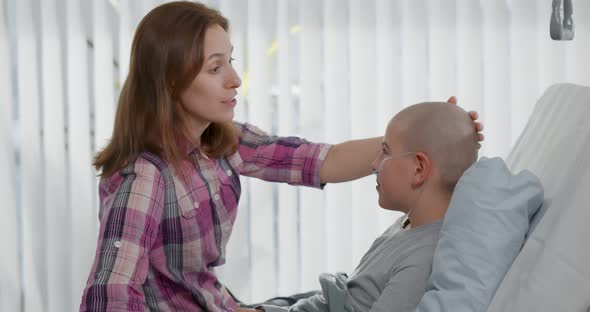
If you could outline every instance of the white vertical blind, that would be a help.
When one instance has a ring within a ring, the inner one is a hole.
[[[461,106],[467,110],[475,110],[479,112],[482,119],[486,116],[483,110],[483,65],[484,63],[482,47],[482,15],[480,3],[476,1],[468,0],[457,0],[456,5],[457,27],[457,43],[456,63],[457,65],[457,95],[460,107]],[[480,151],[480,155],[485,153],[486,142]],[[490,125],[486,124],[486,128],[485,132],[488,133],[487,128]]]
[[[387,0],[378,0],[376,4],[376,61],[375,65],[377,73],[377,96],[376,100],[377,106],[377,114],[375,118],[379,137],[384,134],[390,117],[403,108],[402,104],[401,69],[401,39],[400,30],[402,13],[400,3]],[[401,213],[388,211],[375,207],[377,211],[379,229],[379,233],[384,232]],[[338,139],[338,141],[345,140],[346,137]],[[362,251],[356,250],[357,253]]]
[[[278,213],[277,217],[278,231],[278,281],[278,293],[295,293],[299,288],[299,255],[300,255],[297,224],[298,212],[297,189],[284,184],[278,186]],[[279,0],[277,7],[277,14],[278,20],[277,24],[278,62],[277,70],[278,74],[279,94],[277,110],[278,114],[278,134],[287,136],[295,134],[296,128],[296,121],[294,117],[296,113],[292,93],[292,88],[295,82],[292,78],[292,70],[290,61],[291,41],[290,27],[297,27],[290,24],[289,13],[289,0]],[[291,242],[281,244],[280,242]]]
[[[252,260],[250,229],[251,212],[249,202],[250,195],[249,190],[249,179],[241,179],[241,195],[237,218],[233,228],[232,237],[228,243],[226,259],[226,264],[218,270],[220,280],[243,301],[251,303],[252,293],[252,275],[251,266]],[[245,12],[247,7],[247,1],[232,2],[223,0],[219,9],[230,22],[230,35],[234,49],[232,55],[234,59],[233,66],[242,79],[242,86],[238,89],[237,103],[234,120],[243,122],[248,121],[248,103],[245,98],[248,90],[247,55],[246,35],[247,31],[247,20]]]
[[[486,126],[486,140],[479,155],[504,156],[520,134],[538,96],[550,85],[559,81],[590,85],[590,67],[586,59],[590,52],[590,2],[574,0],[576,35],[572,42],[551,41],[548,32],[551,1],[522,0],[484,1],[460,0],[446,1],[422,0],[408,1],[312,0],[267,2],[260,0],[212,0],[203,2],[214,6],[230,19],[234,66],[244,82],[239,91],[235,120],[250,122],[262,129],[284,135],[297,135],[316,142],[338,143],[346,140],[382,135],[391,116],[404,107],[424,100],[444,100],[456,94],[462,108],[479,111]],[[9,172],[0,178],[0,195],[4,200],[0,231],[6,255],[0,258],[0,311],[77,311],[95,250],[97,230],[96,179],[91,165],[94,149],[99,150],[111,136],[118,89],[127,77],[132,36],[141,18],[155,5],[167,1],[30,1],[2,0],[0,7],[0,172]],[[318,275],[323,272],[352,271],[369,244],[401,214],[378,208],[373,175],[359,182],[328,185],[324,191],[281,185],[243,178],[239,214],[228,247],[227,264],[218,270],[221,281],[243,301],[256,302],[275,296],[319,288]]]
[[[80,2],[75,0],[66,0],[65,5],[65,30],[67,39],[65,43],[66,55],[66,103],[68,110],[67,118],[68,130],[68,151],[69,187],[68,191],[70,212],[69,226],[71,239],[67,256],[71,259],[70,273],[71,293],[62,292],[62,296],[69,298],[70,310],[78,310],[83,290],[87,280],[96,248],[97,229],[97,212],[95,203],[97,195],[96,182],[92,165],[90,126],[90,116],[89,75],[87,51],[87,37],[86,26],[83,22]]]
[[[427,2],[426,11],[424,15],[428,14],[428,63],[429,67],[428,74],[428,84],[429,88],[428,97],[429,100],[442,101],[447,99],[452,95],[456,95],[457,85],[457,34],[456,23],[457,19],[456,0],[449,0],[445,1],[433,1]]]
[[[0,172],[5,173],[0,176],[0,198],[4,198],[1,210],[3,216],[0,220],[0,243],[5,250],[0,258],[0,311],[21,311],[21,291],[19,255],[19,239],[17,223],[16,183],[13,138],[15,131],[13,121],[13,82],[11,75],[11,57],[10,53],[7,26],[4,20],[0,24],[0,147]],[[4,10],[4,6],[0,4],[0,17],[8,16]]]
[[[492,150],[498,155],[503,157],[507,156],[510,146],[510,135],[511,123],[503,121],[511,119],[510,102],[511,104],[510,91],[512,87],[510,83],[510,72],[508,68],[510,61],[509,56],[509,15],[505,1],[482,1],[483,21],[483,29],[484,87],[483,92],[484,96],[482,121],[489,126],[487,130],[494,135],[487,139],[485,151]]]
[[[248,60],[250,83],[248,102],[254,104],[248,106],[249,121],[265,131],[271,131],[273,108],[270,95],[271,83],[270,60],[267,50],[273,40],[273,23],[266,20],[275,17],[275,12],[270,15],[266,14],[265,10],[270,10],[267,3],[260,0],[248,0],[248,23],[247,44],[249,49]],[[251,283],[253,300],[260,301],[272,294],[277,287],[276,272],[277,268],[275,243],[277,239],[276,235],[275,213],[272,193],[273,185],[260,180],[251,180],[250,204],[256,209],[251,210],[251,223],[250,234],[253,258],[252,265],[252,278]],[[265,26],[264,20],[268,22]]]
[[[64,292],[70,292],[70,285],[68,277],[69,258],[64,259],[64,255],[69,253],[70,233],[67,227],[62,226],[62,220],[68,219],[69,213],[67,202],[67,192],[65,187],[67,179],[65,141],[65,110],[63,90],[64,76],[62,72],[62,48],[57,21],[57,1],[49,0],[40,3],[41,21],[40,33],[41,45],[41,98],[43,106],[42,118],[43,122],[44,182],[43,180],[45,198],[46,214],[45,220],[47,229],[46,242],[47,249],[45,273],[47,277],[47,284],[42,286],[47,288],[47,308],[52,311],[68,311],[68,299],[60,295]]]
[[[27,311],[39,311],[47,305],[46,270],[45,213],[43,208],[44,194],[41,149],[41,129],[39,83],[38,75],[39,71],[38,62],[38,44],[33,21],[33,11],[31,1],[25,0],[16,2],[16,27],[19,34],[16,38],[17,54],[17,85],[20,125],[21,185],[21,204],[23,243],[22,249],[23,255],[23,285],[28,291],[23,308]]]
[[[300,113],[299,117],[300,123],[300,135],[311,140],[322,141],[323,104],[324,104],[321,86],[322,49],[321,22],[322,11],[320,1],[304,0],[300,2],[299,15],[301,26],[299,53],[299,65],[300,105]],[[301,287],[308,290],[317,288],[317,282],[318,274],[325,271],[325,228],[326,221],[323,195],[319,190],[303,188],[299,190],[300,217],[299,222],[301,237],[300,242],[301,256]]]
[[[510,70],[509,74],[511,79],[510,86],[510,103],[516,103],[519,105],[511,105],[511,125],[510,132],[519,133],[523,130],[527,117],[531,114],[533,106],[537,98],[542,91],[539,87],[537,61],[537,54],[533,53],[536,48],[538,40],[536,35],[537,25],[537,9],[538,1],[532,0],[525,1],[508,1],[510,16],[510,39],[509,44],[510,62],[509,66]],[[517,137],[512,134],[510,144],[514,144]]]
[[[383,135],[383,129],[378,129],[375,122],[378,118],[377,91],[375,80],[375,71],[369,60],[376,60],[375,11],[374,2],[368,2],[360,0],[349,0],[349,32],[350,70],[349,74],[350,88],[350,122],[351,138],[358,139]],[[375,204],[378,198],[374,188],[376,184],[375,176],[370,176],[365,178],[352,182],[352,217],[354,221],[352,225],[352,242],[349,246],[353,251],[353,265],[358,263],[374,239],[380,234],[376,212],[379,208]]]
[[[429,59],[428,30],[429,20],[424,18],[426,12],[426,0],[417,0],[413,1],[401,1],[402,20],[401,31],[401,46],[402,52],[401,59],[399,63],[402,69],[401,78],[402,107],[406,107],[413,104],[429,100],[428,93],[428,82]]]
[[[133,27],[130,7],[132,3],[131,1],[118,1],[119,5],[117,10],[119,15],[119,24],[118,37],[119,43],[118,47],[119,73],[119,81],[122,88],[128,74],[131,49],[131,44],[133,36]]]
[[[109,5],[107,1],[93,1],[92,6],[93,28],[92,26],[93,60],[93,93],[95,128],[94,146],[96,151],[102,150],[108,142],[112,133],[114,123],[115,111],[115,84],[113,70],[113,38],[111,30],[112,21],[109,17],[107,9]],[[128,43],[125,43],[128,49]],[[128,63],[129,56],[126,60]]]
[[[325,92],[324,97],[324,124],[325,142],[343,142],[351,137],[350,122],[351,111],[350,107],[349,78],[349,48],[348,7],[343,5],[347,2],[335,0],[324,1],[323,12],[323,48],[324,72],[323,83]],[[353,264],[352,258],[353,250],[350,245],[353,238],[351,230],[352,226],[352,186],[348,183],[328,185],[325,192],[325,212],[330,221],[325,223],[326,247],[326,268],[332,268],[338,271],[349,271]]]

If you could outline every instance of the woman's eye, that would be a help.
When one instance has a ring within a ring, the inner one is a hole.
[[[217,73],[219,71],[220,67],[221,66],[217,66],[213,68],[210,70],[212,73]]]
[[[236,58],[230,58],[229,63],[232,64],[235,59]]]

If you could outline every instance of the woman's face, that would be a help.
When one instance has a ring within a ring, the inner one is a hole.
[[[204,57],[204,61],[201,70],[186,90],[180,94],[181,105],[187,116],[184,116],[191,125],[193,127],[207,126],[210,122],[228,122],[233,119],[236,102],[237,88],[241,85],[241,81],[231,63],[232,46],[227,32],[220,25],[215,25],[208,28],[205,34],[203,53]]]

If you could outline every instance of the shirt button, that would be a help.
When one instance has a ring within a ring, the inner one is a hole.
[[[115,240],[114,245],[116,248],[120,248],[121,246],[121,242],[120,241],[116,241]]]
[[[193,208],[199,208],[199,202],[194,202],[193,206],[195,207]]]
[[[214,196],[214,200],[216,200],[216,201],[220,199],[220,195],[219,194],[215,194]]]
[[[226,172],[227,176],[232,176],[232,171],[228,169]]]

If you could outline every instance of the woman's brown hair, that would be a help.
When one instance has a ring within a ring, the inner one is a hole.
[[[136,30],[132,44],[129,71],[127,78],[120,93],[112,137],[108,145],[96,155],[93,164],[102,177],[109,177],[125,166],[135,161],[142,152],[152,152],[162,157],[176,167],[185,156],[176,141],[177,135],[185,135],[179,114],[180,110],[180,95],[192,82],[203,66],[203,51],[205,32],[210,26],[219,25],[228,32],[230,22],[217,11],[198,3],[179,1],[164,4],[155,8],[144,17]],[[209,157],[219,157],[236,151],[237,137],[231,122],[227,123],[211,123],[200,138],[203,150]]]

